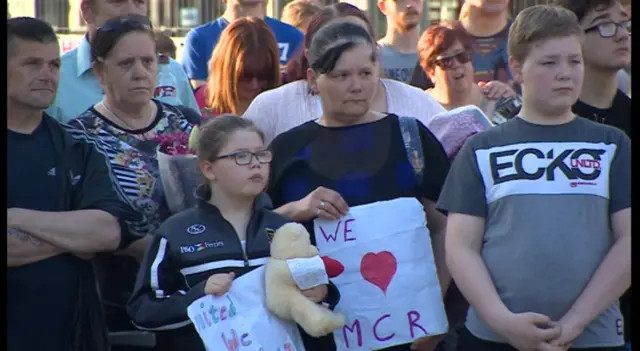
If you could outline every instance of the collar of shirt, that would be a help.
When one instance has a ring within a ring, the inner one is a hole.
[[[79,77],[88,71],[92,70],[91,49],[90,43],[88,41],[86,34],[81,40],[77,47],[77,76]]]

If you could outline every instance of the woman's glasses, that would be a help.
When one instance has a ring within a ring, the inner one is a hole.
[[[263,150],[255,152],[245,151],[240,151],[236,152],[226,155],[219,156],[215,159],[233,158],[236,164],[241,166],[250,164],[255,156],[258,162],[262,164],[269,163],[272,161],[272,152],[269,150]]]
[[[126,24],[139,25],[151,30],[152,25],[148,17],[136,15],[130,16],[124,16],[108,20],[97,30],[100,32],[111,32],[116,30]]]
[[[613,37],[617,34],[618,28],[624,28],[631,35],[631,20],[628,20],[620,22],[605,22],[588,28],[583,31],[587,33],[597,30],[602,38],[609,38]]]
[[[457,54],[447,57],[438,58],[433,60],[433,63],[440,67],[444,69],[451,69],[454,65],[454,60],[461,64],[465,64],[471,61],[473,55],[468,51],[464,51]]]

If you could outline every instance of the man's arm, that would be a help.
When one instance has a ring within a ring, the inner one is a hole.
[[[65,251],[81,253],[92,253],[106,251],[111,251],[117,249],[120,242],[120,226],[117,219],[113,215],[101,210],[84,210],[61,212],[51,212],[39,211],[17,208],[10,208],[7,213],[8,227],[23,231],[40,240],[44,241]]]
[[[64,252],[64,250],[44,242],[43,242],[24,232],[14,228],[7,228],[7,267],[14,267],[36,262],[55,256]]]
[[[440,281],[443,299],[447,291],[451,282],[451,276],[446,264],[445,245],[445,233],[447,220],[446,216],[439,212],[436,208],[436,204],[432,201],[427,199],[422,200],[427,220],[427,226],[430,232],[433,252],[439,283]]]
[[[576,325],[582,328],[595,319],[598,315],[617,301],[620,297],[631,285],[631,207],[611,214],[611,227],[615,242],[594,274],[587,286],[566,314],[562,317],[561,322],[570,325]]]

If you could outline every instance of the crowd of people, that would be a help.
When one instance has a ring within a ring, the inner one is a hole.
[[[423,205],[432,247],[434,260],[449,324],[448,334],[419,336],[411,343],[391,346],[383,350],[502,351],[631,350],[630,311],[631,261],[631,34],[630,3],[619,0],[555,0],[553,5],[528,6],[514,18],[509,13],[509,1],[466,0],[457,19],[420,29],[424,0],[378,0],[377,6],[387,19],[386,34],[378,36],[364,11],[346,2],[325,6],[312,0],[294,0],[286,5],[281,20],[267,17],[265,0],[227,0],[223,16],[189,31],[181,61],[175,61],[175,45],[150,25],[147,0],[82,0],[81,14],[89,30],[77,48],[61,56],[56,34],[49,24],[36,18],[20,17],[7,19],[8,131],[7,173],[8,241],[8,351],[206,350],[187,314],[187,307],[201,296],[225,294],[237,278],[267,262],[270,240],[265,230],[293,221],[305,225],[315,245],[314,219],[340,220],[352,207],[403,198],[415,198]],[[174,214],[168,207],[157,158],[158,136],[198,131],[195,152],[203,179],[196,207]],[[469,105],[476,106],[496,126],[468,138],[453,158],[445,152],[441,141],[427,126],[435,116]],[[340,284],[330,283],[301,291],[309,300],[334,308],[340,303]],[[300,329],[306,351],[336,351],[333,335],[313,338]],[[407,117],[416,123],[417,141],[406,143],[403,127]],[[215,242],[217,248],[188,253],[183,248],[198,242]],[[132,332],[125,343],[113,337],[119,332]]]

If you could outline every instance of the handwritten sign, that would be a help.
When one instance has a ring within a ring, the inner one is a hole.
[[[448,326],[432,251],[431,242],[422,205],[414,198],[402,198],[393,200],[352,207],[346,216],[336,221],[316,219],[314,225],[317,246],[322,255],[338,261],[344,266],[344,271],[332,280],[341,292],[341,299],[335,310],[346,315],[348,324],[333,333],[338,350],[374,350],[407,343],[424,336],[432,336],[447,333]]]
[[[299,258],[286,260],[288,267],[297,286],[302,290],[310,289],[317,286],[324,285],[329,283],[328,277],[324,263],[320,257],[321,256],[316,256],[309,258]]]
[[[219,297],[208,295],[197,300],[190,305],[187,310],[188,315],[203,341],[206,348],[211,351],[304,351],[304,347],[296,325],[292,322],[282,320],[269,312],[264,305],[265,288],[264,283],[264,266],[235,279],[228,293]]]

